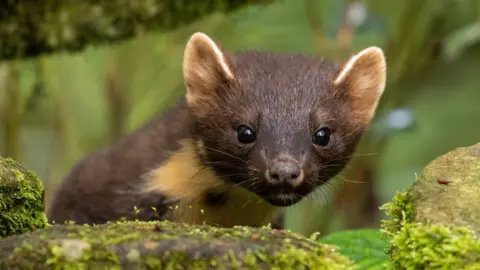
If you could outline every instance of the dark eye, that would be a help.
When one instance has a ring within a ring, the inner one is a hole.
[[[313,143],[320,146],[327,146],[330,140],[331,132],[330,128],[324,127],[322,128],[321,128],[315,132],[312,138]]]
[[[248,126],[242,125],[237,128],[237,138],[240,143],[246,144],[254,142],[256,139],[256,135],[254,131],[250,128]]]

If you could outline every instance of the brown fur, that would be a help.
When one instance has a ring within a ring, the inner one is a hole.
[[[121,218],[146,220],[167,219],[196,224],[203,223],[222,226],[244,225],[259,226],[277,219],[280,207],[294,204],[310,194],[318,187],[339,173],[345,167],[372,118],[385,84],[385,70],[383,54],[379,48],[369,48],[354,56],[342,66],[309,56],[297,54],[277,54],[265,52],[240,52],[230,55],[204,34],[198,33],[192,36],[186,46],[183,66],[186,92],[183,99],[163,116],[106,148],[99,150],[80,161],[64,179],[49,209],[48,217],[57,222],[72,220],[82,223],[100,223]],[[270,171],[275,168],[291,177],[289,170],[300,166],[300,177],[295,182],[271,181]],[[330,143],[323,146],[312,144],[312,136],[321,126],[331,129]],[[237,127],[246,125],[255,131],[256,139],[250,143],[242,143],[237,138]]]

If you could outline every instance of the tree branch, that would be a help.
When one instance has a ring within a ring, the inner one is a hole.
[[[107,1],[85,0],[81,1],[73,0],[58,1],[54,0],[39,0],[35,2],[18,0],[8,0],[0,8],[0,61],[21,58],[35,57],[41,54],[64,51],[76,52],[81,50],[88,44],[105,44],[130,38],[137,36],[148,31],[163,30],[170,30],[192,22],[204,16],[217,12],[228,13],[251,4],[267,3],[273,0],[200,0],[192,2],[172,0],[113,0]]]

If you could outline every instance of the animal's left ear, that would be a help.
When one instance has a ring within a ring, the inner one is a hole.
[[[378,103],[384,91],[386,80],[386,63],[383,51],[378,47],[369,47],[351,57],[342,67],[335,76],[333,83],[335,87],[345,91],[352,105],[352,111],[357,119],[365,123],[370,122],[374,115]]]
[[[197,107],[201,103],[207,102],[211,104],[215,104],[215,98],[225,93],[228,83],[235,79],[231,66],[231,59],[210,37],[203,33],[197,32],[192,35],[187,43],[184,54],[183,69],[184,77],[186,88],[186,99],[188,104],[192,107]]]

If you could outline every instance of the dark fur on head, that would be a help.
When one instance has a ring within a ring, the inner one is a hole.
[[[217,175],[241,186],[261,196],[273,205],[286,206],[296,203],[315,189],[339,173],[347,164],[364,132],[370,123],[385,86],[385,61],[382,50],[373,46],[353,56],[341,66],[305,55],[287,55],[262,52],[243,52],[235,54],[226,53],[205,34],[195,33],[186,46],[184,62],[184,74],[187,91],[186,100],[193,121],[192,133],[203,162],[213,168]],[[249,143],[241,143],[237,137],[238,128],[243,125],[249,127],[256,135],[256,139]],[[312,137],[321,128],[328,128],[331,133],[328,143],[324,146],[313,143]]]

